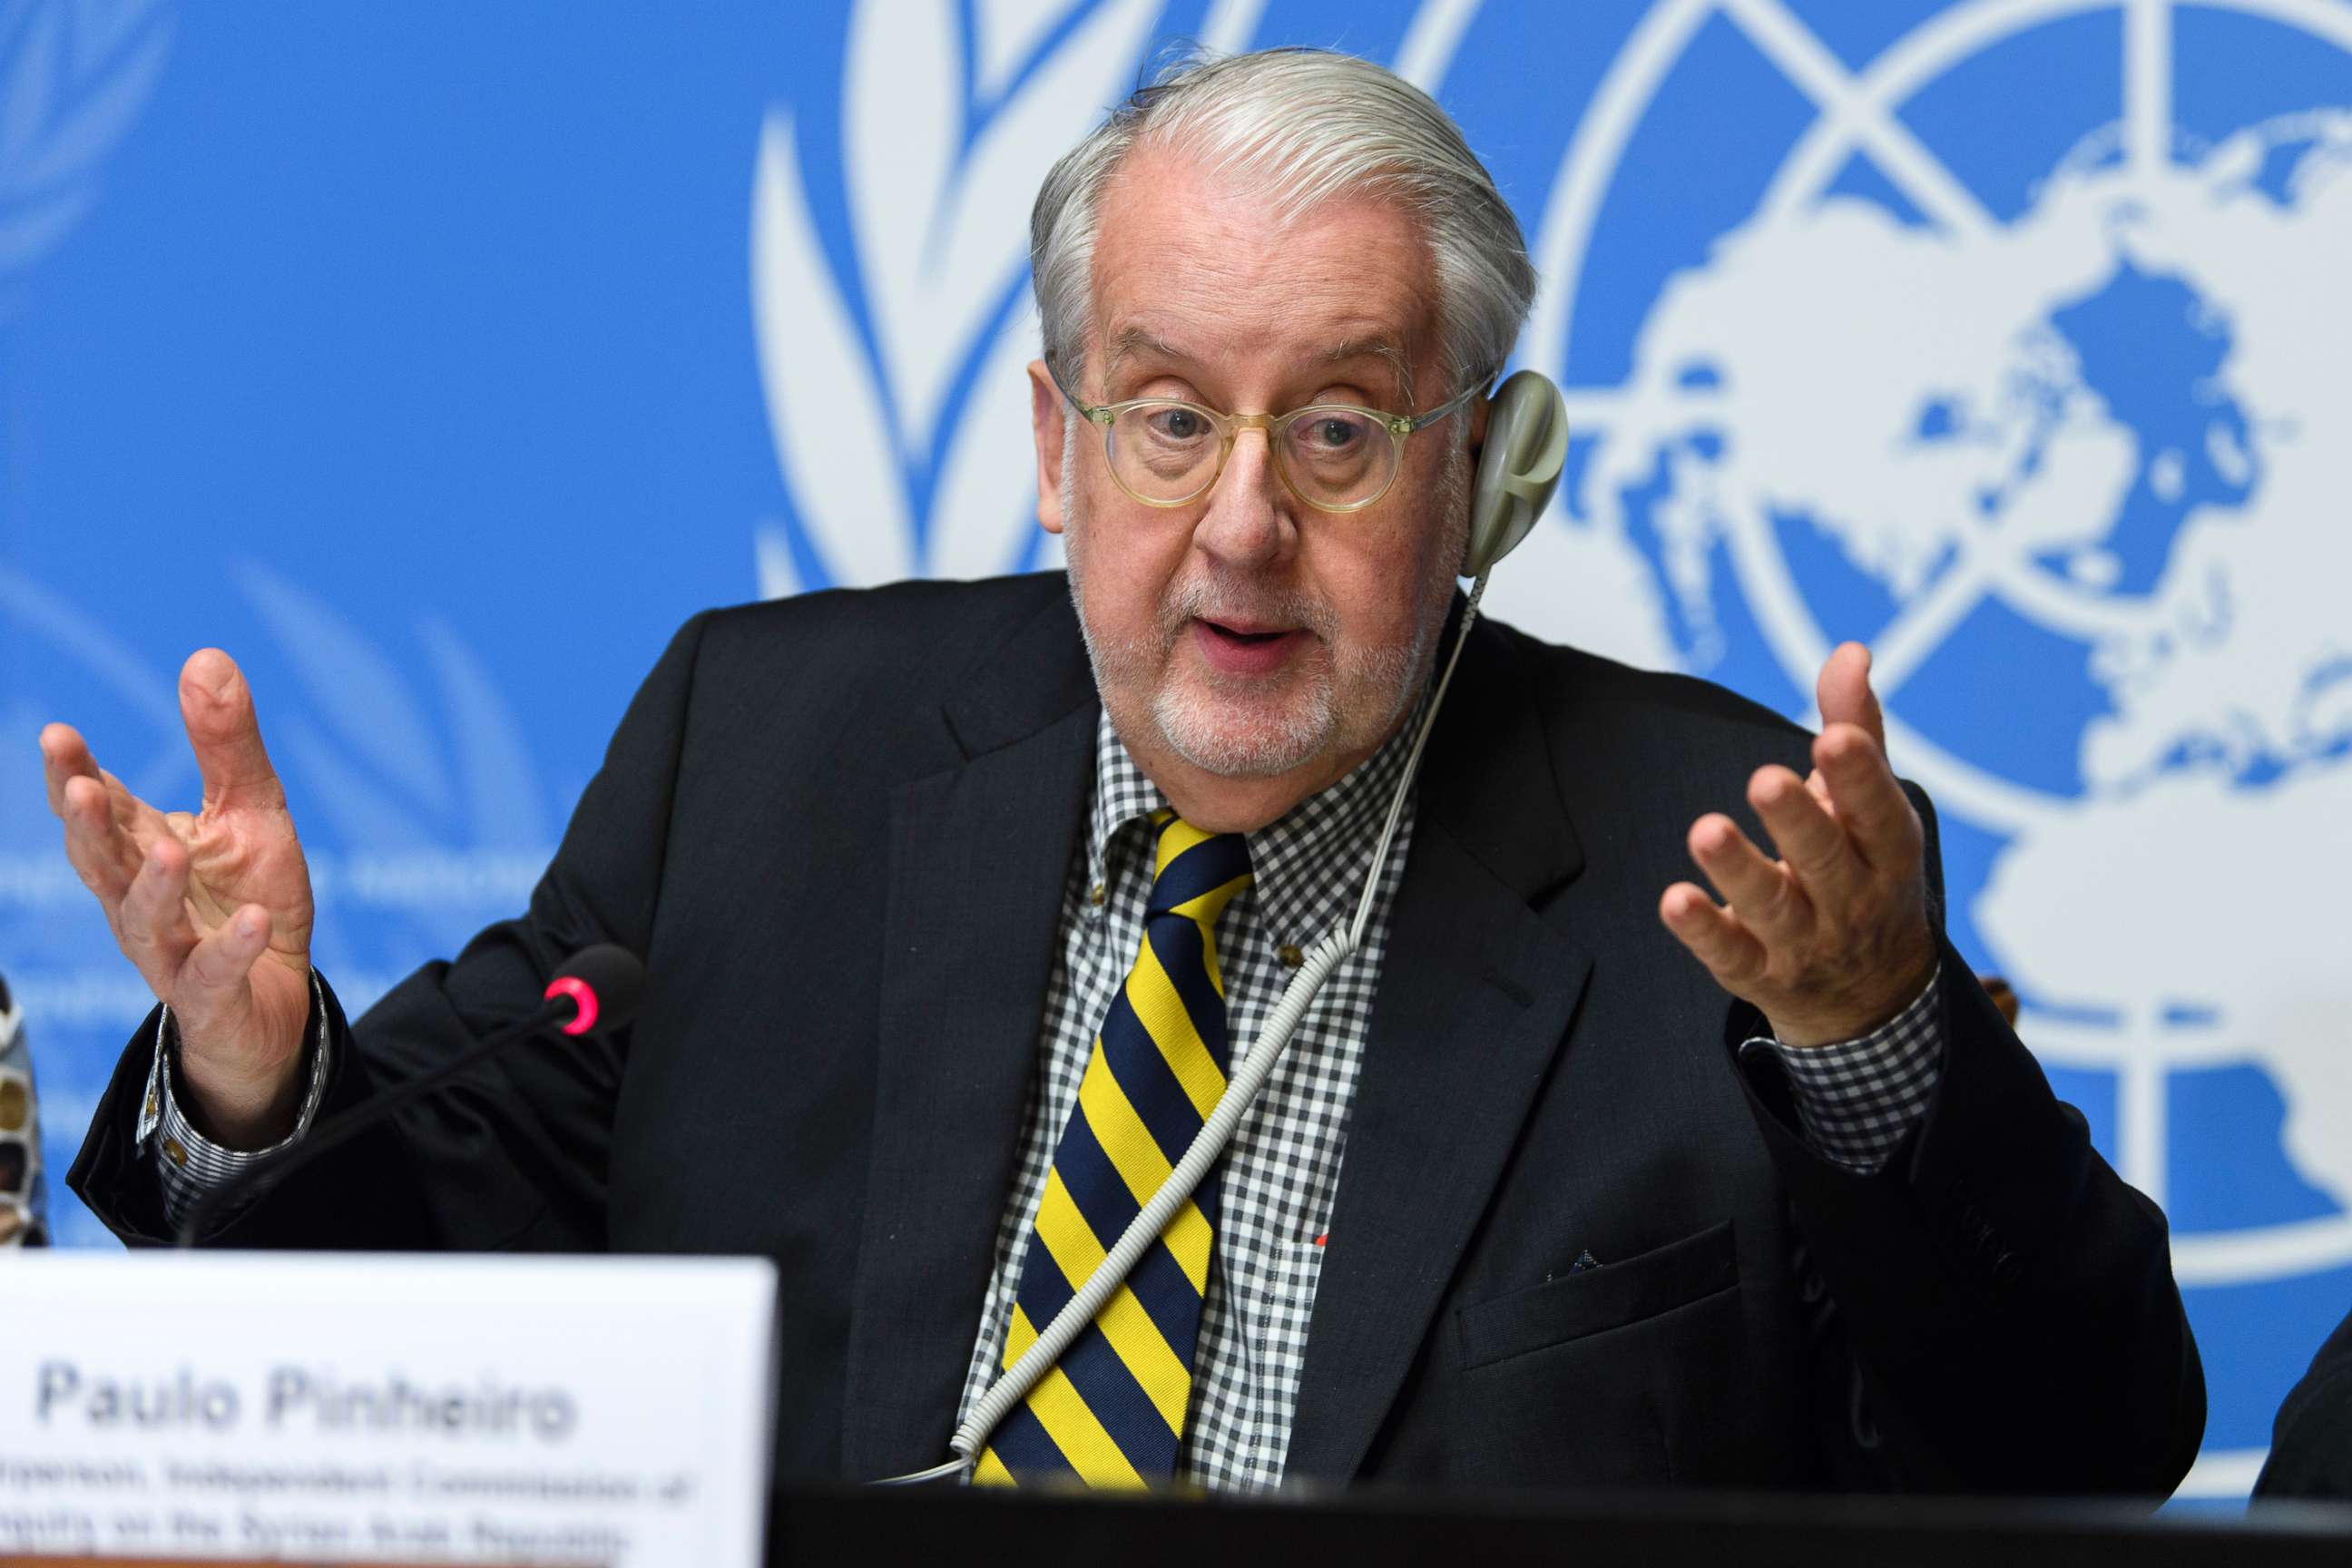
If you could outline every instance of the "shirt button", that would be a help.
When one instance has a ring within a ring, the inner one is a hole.
[[[1107,886],[1099,881],[1091,886],[1088,894],[1088,900],[1091,906],[1098,909],[1105,903],[1107,895]]]
[[[166,1138],[163,1144],[163,1150],[167,1158],[176,1166],[184,1166],[187,1159],[186,1150],[177,1139]]]
[[[1295,943],[1282,943],[1277,950],[1277,957],[1282,965],[1287,969],[1296,970],[1302,966],[1304,960],[1303,951]]]

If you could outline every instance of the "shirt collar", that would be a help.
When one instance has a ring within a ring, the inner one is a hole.
[[[1269,941],[1306,947],[1353,913],[1381,826],[1428,704],[1426,685],[1406,720],[1376,753],[1325,790],[1298,803],[1276,821],[1247,836],[1261,928]],[[1127,837],[1133,837],[1143,886],[1148,887],[1152,868],[1140,847],[1150,840],[1142,824],[1168,802],[1119,741],[1106,710],[1098,721],[1096,779],[1087,844],[1089,886],[1103,889],[1129,869]]]

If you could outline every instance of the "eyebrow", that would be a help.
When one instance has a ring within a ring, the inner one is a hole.
[[[1198,360],[1149,329],[1139,326],[1127,326],[1112,335],[1105,363],[1106,386],[1114,379],[1122,361],[1128,358],[1150,354],[1187,363],[1199,363]]]
[[[1387,364],[1393,376],[1407,412],[1413,405],[1412,379],[1409,362],[1400,343],[1383,331],[1349,340],[1338,346],[1325,356],[1325,363],[1335,364],[1363,358],[1377,359]]]
[[[1384,331],[1375,331],[1344,341],[1319,357],[1318,363],[1335,365],[1363,359],[1375,359],[1386,365],[1394,378],[1406,412],[1413,407],[1412,379],[1409,361],[1397,339]],[[1203,361],[1145,326],[1129,325],[1111,334],[1104,371],[1106,387],[1115,379],[1122,362],[1129,358],[1152,355],[1190,365],[1202,364]]]

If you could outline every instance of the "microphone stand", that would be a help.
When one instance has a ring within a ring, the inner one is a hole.
[[[254,1163],[199,1196],[176,1231],[174,1250],[190,1250],[235,1201],[257,1196],[299,1170],[387,1120],[516,1042],[548,1028],[562,1026],[577,1009],[576,999],[565,993],[556,993],[526,1017],[499,1029],[449,1059],[313,1131],[289,1148]]]

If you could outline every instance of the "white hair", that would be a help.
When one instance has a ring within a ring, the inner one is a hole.
[[[1285,224],[1335,197],[1367,196],[1395,203],[1418,218],[1431,254],[1441,319],[1441,346],[1450,392],[1496,375],[1512,350],[1532,302],[1536,279],[1517,220],[1451,118],[1426,93],[1381,66],[1331,50],[1285,48],[1228,57],[1179,56],[1052,168],[1034,205],[1031,226],[1033,276],[1047,363],[1072,385],[1084,356],[1092,304],[1091,272],[1100,196],[1129,152],[1139,145],[1179,152],[1218,177],[1246,177]]]

